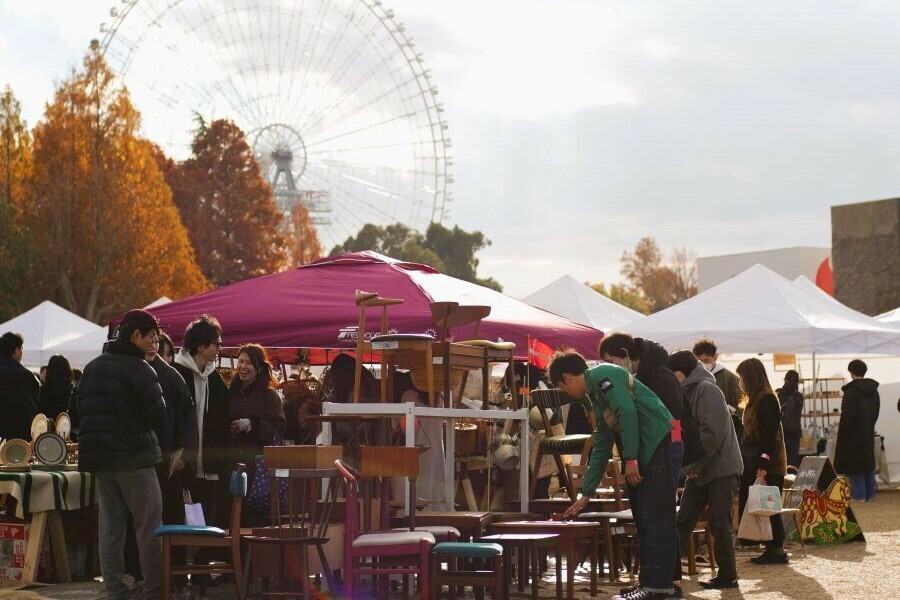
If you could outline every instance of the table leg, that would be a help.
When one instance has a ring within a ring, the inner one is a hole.
[[[517,592],[523,592],[527,575],[527,567],[525,549],[524,545],[520,545],[516,549],[518,569],[518,583]]]
[[[528,549],[531,556],[531,596],[532,600],[538,600],[538,586],[541,578],[540,567],[540,554],[539,549],[533,546]]]
[[[614,560],[615,552],[611,530],[611,525],[608,520],[605,525],[605,545],[606,549],[605,551],[608,567],[609,581],[614,582],[618,580],[618,564],[614,569]]]
[[[558,544],[555,546],[556,572],[556,598],[561,599],[562,597],[562,559],[560,547]]]
[[[35,581],[44,536],[46,529],[48,512],[37,512],[32,514],[26,547],[24,567],[22,577],[22,582],[31,582]]]
[[[576,556],[576,546],[574,538],[566,537],[564,541],[566,548],[566,568],[567,572],[566,589],[566,596],[568,600],[574,600],[574,579]]]
[[[61,516],[57,511],[51,511],[47,513],[47,523],[49,528],[50,542],[50,550],[55,570],[57,580],[60,582],[71,582],[70,568],[62,523]]]
[[[593,597],[597,595],[597,577],[598,561],[597,538],[596,533],[593,533],[590,538],[591,548],[591,561],[590,570],[591,592],[591,596]]]

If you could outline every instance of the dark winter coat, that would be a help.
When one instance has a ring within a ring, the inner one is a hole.
[[[789,392],[782,388],[777,391],[778,398],[781,405],[781,412],[784,435],[787,437],[799,438],[802,434],[802,427],[801,418],[804,406],[804,395],[797,390]]]
[[[43,414],[49,418],[55,420],[60,413],[67,411],[74,391],[74,383],[66,380],[48,380],[42,387],[40,393],[40,398],[38,404],[38,412]]]
[[[681,385],[675,375],[666,365],[668,354],[665,348],[653,341],[637,337],[635,341],[639,354],[639,362],[636,378],[657,395],[675,419],[680,421],[684,448],[684,463],[689,464],[700,460],[703,456],[703,452],[698,425],[692,414],[685,412],[684,394]]]
[[[0,435],[4,440],[19,438],[27,441],[31,439],[31,424],[36,414],[40,391],[40,381],[37,376],[12,357],[2,356],[0,360],[0,413],[3,417],[0,421]]]
[[[218,370],[214,370],[208,378],[208,398],[203,423],[203,433],[202,438],[204,470],[208,473],[217,474],[221,480],[232,472],[234,465],[230,460],[229,443],[230,445],[229,424],[228,387]],[[195,396],[194,375],[188,368],[176,363],[172,366],[183,378],[186,383],[191,405],[196,408],[197,402]]]
[[[276,433],[280,438],[284,432],[286,422],[282,402],[276,391],[269,388],[267,378],[261,375],[245,389],[242,385],[239,377],[235,376],[229,389],[230,421],[247,417],[251,423],[251,431],[239,433],[231,437],[231,445],[234,452],[232,463],[242,462],[249,465],[253,463],[255,456],[262,454],[262,447],[274,444]]]
[[[874,442],[873,444],[875,424],[878,418],[880,409],[880,397],[878,391],[878,382],[866,378],[851,381],[843,387],[843,396],[839,426],[835,450],[835,470],[839,473],[861,473],[874,470],[875,465]]]
[[[166,412],[163,424],[162,431],[157,432],[163,453],[167,455],[173,451],[180,448],[185,450],[183,457],[190,462],[191,455],[196,452],[198,444],[198,432],[195,408],[185,380],[179,372],[157,355],[150,365],[156,373],[163,391],[163,395],[166,405]]]
[[[763,393],[749,400],[743,412],[743,432],[741,442],[741,451],[744,462],[744,471],[762,469],[775,475],[785,475],[787,466],[783,431],[781,423],[781,410],[777,397],[772,393]]]
[[[144,352],[131,342],[112,341],[107,343],[102,354],[87,364],[77,390],[77,399],[79,419],[79,470],[93,472],[130,470],[155,466],[162,457],[156,431],[160,428],[165,409],[162,393],[156,374],[144,359]]]

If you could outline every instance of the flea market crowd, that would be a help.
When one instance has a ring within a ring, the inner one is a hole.
[[[126,313],[100,355],[85,366],[78,382],[65,356],[52,356],[40,378],[20,364],[25,340],[13,331],[0,336],[0,392],[5,409],[0,431],[2,439],[30,439],[29,427],[38,413],[54,420],[65,411],[72,422],[72,437],[78,441],[78,469],[96,477],[99,495],[99,560],[107,597],[118,600],[134,596],[123,577],[130,573],[143,582],[138,591],[147,600],[162,597],[164,566],[158,527],[185,523],[185,501],[201,505],[206,526],[228,528],[233,493],[232,472],[238,462],[247,466],[247,488],[253,490],[264,446],[316,442],[303,434],[302,409],[287,399],[264,347],[250,342],[237,349],[233,372],[224,376],[217,366],[222,344],[222,327],[214,317],[203,315],[188,324],[178,350],[152,313],[137,308]],[[699,583],[707,589],[737,588],[741,570],[735,550],[758,550],[751,562],[776,568],[789,563],[781,514],[763,518],[768,535],[745,537],[745,506],[766,486],[782,489],[786,476],[799,467],[804,400],[797,371],[787,371],[781,384],[774,387],[758,358],[744,359],[733,373],[719,362],[715,341],[700,338],[691,349],[672,352],[649,340],[615,332],[603,338],[599,347],[600,362],[592,366],[575,350],[555,350],[541,378],[549,386],[574,399],[565,417],[559,409],[549,416],[569,434],[591,434],[587,467],[580,482],[580,492],[555,520],[576,520],[587,508],[613,459],[618,461],[636,527],[640,569],[636,585],[619,591],[615,598],[637,600],[681,597],[682,558],[698,520],[706,520],[714,542],[715,576]],[[875,457],[871,441],[879,410],[878,383],[866,377],[866,363],[855,359],[847,365],[851,381],[845,386],[833,466],[850,481],[854,502],[875,499]],[[340,369],[337,360],[323,388],[329,401],[348,402],[353,385],[353,369]],[[241,526],[263,526],[269,521],[266,506],[247,501],[242,504]],[[194,564],[220,560],[216,550],[201,547],[191,558]],[[550,477],[538,481],[539,494],[548,495]],[[174,584],[182,588],[188,580],[180,576]]]

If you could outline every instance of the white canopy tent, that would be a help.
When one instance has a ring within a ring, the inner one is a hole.
[[[620,304],[597,292],[569,275],[565,275],[546,286],[522,298],[523,302],[587,326],[606,331],[612,330],[643,317],[644,315]]]
[[[900,307],[899,307],[891,311],[878,315],[874,318],[879,321],[885,323],[900,325]]]
[[[64,342],[48,350],[51,354],[62,354],[67,358],[72,366],[80,368],[102,353],[103,344],[108,340],[108,327],[99,327],[97,331],[93,331],[81,336]],[[143,308],[151,308],[171,302],[169,298],[163,296]]]
[[[698,337],[711,337],[723,353],[839,353],[900,355],[900,331],[849,308],[836,301],[799,286],[761,265],[755,265],[737,276],[679,304],[631,323],[622,328],[633,335],[653,339],[671,350],[691,347]]]
[[[89,321],[67,310],[48,300],[41,303],[22,314],[0,325],[0,333],[13,331],[21,334],[25,340],[22,364],[27,367],[39,367],[46,364],[48,359],[56,353],[53,348],[61,343],[98,331],[106,331],[103,327]]]

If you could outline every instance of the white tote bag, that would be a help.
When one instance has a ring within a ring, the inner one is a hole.
[[[755,484],[750,487],[746,507],[746,511],[752,514],[763,516],[767,516],[779,514],[782,510],[781,492],[778,487],[765,485],[764,479],[758,478]]]

